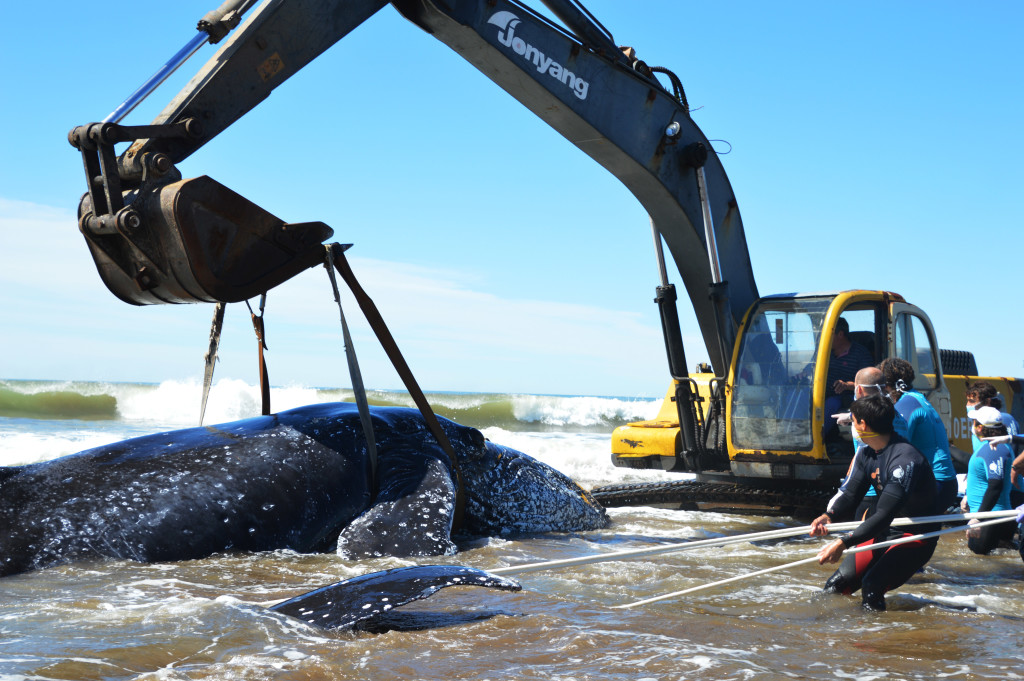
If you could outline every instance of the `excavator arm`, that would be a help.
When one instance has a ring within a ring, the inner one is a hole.
[[[70,141],[82,151],[91,190],[80,206],[80,226],[106,284],[115,294],[130,303],[238,301],[263,292],[323,258],[320,244],[332,231],[320,223],[289,225],[209,178],[181,180],[175,166],[268,96],[274,88],[388,3],[378,0],[269,0],[260,5],[151,125],[133,128],[108,122],[73,129]],[[681,91],[670,93],[644,63],[615,45],[606,31],[573,0],[543,0],[566,29],[521,4],[505,0],[397,0],[392,3],[409,21],[441,40],[624,183],[649,213],[659,250],[662,239],[672,255],[694,309],[713,367],[721,375],[727,372],[736,332],[743,314],[758,298],[738,206],[721,162],[691,117]],[[131,140],[131,147],[113,162],[112,145]]]
[[[574,2],[546,0],[545,4],[570,28],[567,32],[518,2],[405,0],[393,3],[408,19],[441,40],[621,181],[643,205],[675,261],[698,320],[713,365],[720,375],[727,371],[735,335],[743,314],[758,297],[738,207],[723,166],[702,132],[692,120],[686,106],[663,87],[642,61],[628,58]],[[723,306],[714,298],[716,282],[710,261],[697,173],[702,165],[706,181],[706,191],[722,280],[727,281],[730,306]]]
[[[142,155],[148,152],[166,153],[174,164],[178,164],[268,97],[273,90],[389,3],[385,0],[268,0],[256,7],[246,22],[225,40],[223,46],[200,70],[191,81],[160,113],[153,124],[170,124],[189,119],[201,122],[199,134],[184,138],[146,139],[135,143],[124,156],[123,164],[130,166]]]

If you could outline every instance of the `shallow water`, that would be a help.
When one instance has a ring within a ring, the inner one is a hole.
[[[805,566],[626,611],[613,606],[811,556],[820,542],[807,538],[756,545],[748,543],[522,575],[523,592],[512,594],[478,588],[454,587],[401,609],[408,628],[431,624],[429,629],[380,633],[323,631],[258,606],[369,571],[411,564],[399,559],[349,562],[332,555],[268,554],[218,557],[176,564],[143,565],[120,562],[68,566],[0,580],[0,679],[376,679],[395,678],[478,679],[535,678],[554,679],[939,678],[1018,678],[1024,661],[1020,640],[1024,569],[1017,554],[1005,548],[987,558],[969,554],[959,533],[942,538],[934,560],[905,587],[890,595],[886,613],[862,612],[858,598],[821,594],[827,568]],[[787,519],[651,509],[612,509],[613,527],[584,535],[477,541],[453,558],[419,560],[423,563],[456,563],[488,568],[649,546],[653,543],[765,530],[798,523]]]
[[[807,565],[624,611],[614,606],[809,557],[823,542],[809,538],[733,545],[521,575],[522,593],[457,586],[400,609],[387,633],[321,631],[260,606],[366,572],[413,564],[405,560],[345,561],[334,555],[263,554],[214,556],[200,561],[147,565],[118,561],[72,565],[0,579],[0,679],[144,680],[247,679],[631,679],[1003,679],[1024,677],[1024,651],[1021,644],[1024,567],[1017,552],[1002,548],[988,558],[971,555],[960,533],[944,536],[931,563],[905,586],[890,595],[886,613],[862,612],[858,598],[821,594],[829,568]],[[457,556],[417,560],[420,564],[459,563],[487,569],[800,525],[798,519],[645,508],[611,509],[612,527],[594,533],[473,541]],[[557,428],[536,413],[514,427],[485,427],[491,440],[531,453],[588,486],[666,475],[611,467],[607,435],[582,428],[570,418]],[[0,418],[0,465],[33,461],[180,424],[135,420],[124,415],[102,422]],[[595,403],[548,397],[545,408],[562,415],[567,405],[583,407],[577,420],[592,419]],[[605,407],[620,411],[622,401],[609,401]]]

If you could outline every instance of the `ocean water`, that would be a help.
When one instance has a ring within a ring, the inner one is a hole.
[[[1005,547],[984,558],[969,553],[960,534],[946,535],[926,569],[890,596],[887,613],[864,613],[857,598],[821,594],[828,568],[804,566],[624,611],[615,606],[813,556],[822,542],[809,537],[733,545],[521,575],[524,591],[513,594],[454,587],[406,608],[434,622],[433,628],[372,633],[326,632],[265,610],[261,605],[367,572],[416,563],[459,563],[487,569],[802,525],[792,518],[638,507],[609,510],[613,525],[599,532],[473,541],[453,558],[347,561],[333,554],[303,555],[290,552],[213,556],[203,560],[147,565],[118,560],[76,564],[0,579],[0,681],[19,679],[567,679],[963,679],[1024,677],[1023,619],[1024,567],[1016,551]],[[0,465],[15,465],[48,459],[142,434],[197,425],[201,387],[193,382],[166,382],[158,385],[0,381]],[[489,439],[536,456],[588,487],[634,480],[664,480],[669,473],[617,469],[610,465],[609,433],[618,424],[655,416],[661,400],[602,397],[440,393],[427,396],[439,414],[481,429]],[[242,381],[217,381],[206,413],[208,425],[256,415],[260,410],[259,389]],[[288,386],[272,391],[273,410],[352,397],[348,391]],[[403,393],[374,391],[373,404],[412,405]]]
[[[17,465],[46,460],[124,439],[160,431],[192,427],[199,424],[201,385],[198,381],[168,381],[158,384],[0,380],[0,465]],[[489,439],[528,453],[579,480],[599,482],[611,476],[617,481],[650,478],[650,473],[614,469],[610,464],[609,433],[616,427],[632,421],[654,418],[660,406],[661,399],[641,398],[464,393],[427,393],[427,398],[437,414],[481,430]],[[215,382],[211,390],[203,423],[209,425],[260,415],[261,407],[260,387],[239,380],[226,379]],[[297,387],[271,388],[271,407],[274,412],[309,404],[353,400],[352,390]],[[412,399],[404,392],[368,391],[371,405],[414,407]]]

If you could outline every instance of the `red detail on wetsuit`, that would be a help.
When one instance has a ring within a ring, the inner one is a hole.
[[[859,585],[862,580],[864,575],[874,562],[883,555],[895,549],[902,547],[908,548],[916,545],[919,546],[924,544],[924,540],[917,540],[915,541],[891,546],[881,553],[874,551],[865,551],[859,552],[853,556],[855,560],[855,573],[856,579],[855,583]],[[898,537],[891,537],[886,540],[899,539],[912,536],[910,533],[903,533]],[[872,539],[858,545],[858,547],[868,546],[874,544],[876,540]],[[853,589],[842,591],[845,595],[849,595],[853,593]],[[886,587],[886,592],[898,585]]]

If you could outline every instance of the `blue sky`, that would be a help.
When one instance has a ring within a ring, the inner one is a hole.
[[[669,382],[653,296],[658,275],[645,212],[621,184],[456,55],[388,7],[275,92],[268,100],[180,165],[186,178],[207,174],[290,222],[321,220],[334,227],[337,240],[356,244],[349,256],[426,390],[661,396]],[[1009,2],[793,3],[588,0],[586,4],[622,44],[632,45],[647,63],[672,68],[683,81],[696,121],[717,146],[738,197],[760,293],[868,288],[897,291],[929,313],[943,347],[974,351],[982,374],[1024,375],[1017,282],[1022,246],[1022,94],[1024,5]],[[170,2],[50,3],[45,29],[7,32],[8,67],[0,75],[4,140],[0,168],[0,378],[150,381],[200,377],[212,306],[128,306],[106,292],[73,219],[84,184],[79,156],[65,141],[70,127],[103,118],[194,34],[195,21],[218,2]],[[272,383],[347,387],[338,319],[325,273],[312,269],[270,295],[266,318]],[[231,305],[216,377],[257,381],[253,332],[244,305]],[[353,304],[346,307],[368,387],[400,387]],[[124,122],[146,124],[214,51],[208,46]],[[690,366],[706,356],[684,299],[680,304]],[[7,7],[7,26],[35,26],[36,12],[24,2]]]

